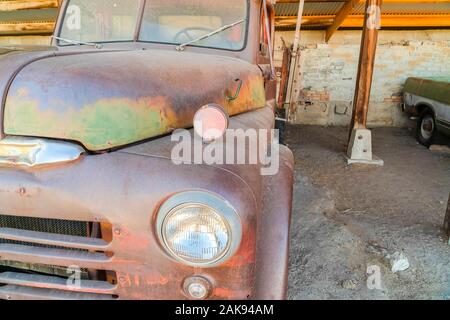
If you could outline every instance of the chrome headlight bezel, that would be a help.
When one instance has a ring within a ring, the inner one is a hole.
[[[226,261],[235,254],[241,244],[242,236],[242,225],[240,217],[232,206],[224,199],[212,193],[201,191],[189,191],[176,194],[162,204],[158,211],[156,221],[157,234],[160,242],[169,256],[177,261],[189,266],[206,268],[218,266]],[[228,230],[229,234],[228,242],[223,252],[213,260],[202,262],[198,262],[192,261],[180,256],[174,252],[167,241],[165,229],[167,218],[179,210],[190,206],[200,206],[208,208],[212,210],[218,214],[224,222]]]

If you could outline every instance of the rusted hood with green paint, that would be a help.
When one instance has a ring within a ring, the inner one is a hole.
[[[34,136],[78,141],[91,151],[101,151],[125,145],[165,134],[177,128],[191,127],[194,114],[199,108],[208,103],[217,103],[223,106],[232,116],[265,106],[265,95],[263,79],[259,68],[244,61],[227,57],[194,53],[159,50],[101,52],[63,55],[54,54],[42,57],[24,66],[13,80],[6,97],[3,113],[3,132],[7,135]],[[243,80],[243,85],[237,100],[229,101],[226,96],[233,96],[237,89],[236,79]]]

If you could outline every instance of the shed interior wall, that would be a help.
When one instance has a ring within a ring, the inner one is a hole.
[[[301,31],[301,72],[300,81],[296,84],[294,89],[300,90],[300,103],[295,113],[291,115],[293,123],[302,124],[337,126],[349,124],[351,116],[361,37],[361,31],[346,30],[338,31],[328,43],[325,42],[325,31],[318,30],[314,31]],[[401,110],[403,86],[407,78],[413,76],[419,77],[450,76],[450,30],[387,30],[379,32],[379,41],[377,50],[368,119],[368,126],[407,126],[408,118]],[[293,43],[294,31],[281,31],[276,34],[275,58],[277,66],[281,67],[282,51],[281,37],[288,43]]]

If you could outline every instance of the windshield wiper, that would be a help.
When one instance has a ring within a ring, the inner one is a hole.
[[[103,47],[103,45],[101,44],[89,42],[85,42],[81,41],[73,40],[68,39],[55,36],[53,36],[51,37],[57,40],[63,41],[70,44],[74,44],[91,46],[95,47],[97,49],[102,49]]]
[[[220,28],[209,33],[177,46],[176,49],[178,51],[184,51],[185,47],[196,42],[200,41],[215,35],[219,33],[229,29],[233,27],[246,21],[246,19],[242,19],[240,20],[235,22],[231,24],[226,25]]]

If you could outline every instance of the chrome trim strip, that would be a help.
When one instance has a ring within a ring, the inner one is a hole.
[[[87,280],[80,280],[78,285],[71,285],[70,280],[58,277],[52,276],[33,274],[29,274],[13,272],[4,272],[0,274],[0,283],[7,285],[21,286],[28,287],[46,289],[53,290],[51,289],[65,291],[86,293],[101,294],[114,294],[117,289],[117,285],[111,284],[105,281]]]
[[[12,285],[7,285],[0,287],[0,299],[11,300],[117,300],[113,295],[108,295],[88,293],[83,293],[66,291],[60,290],[48,289],[36,288]]]
[[[57,164],[71,162],[80,158],[85,152],[83,148],[77,144],[61,141],[37,138],[19,137],[7,137],[0,141],[0,167],[4,166],[11,167],[20,167],[31,168],[40,166]]]
[[[68,267],[74,265],[80,266],[82,268],[105,270],[110,270],[112,261],[114,260],[114,256],[108,255],[105,253],[81,251],[76,250],[49,248],[26,245],[4,244],[0,244],[0,252],[1,260],[6,261],[22,262],[23,263],[48,265],[50,261],[52,265],[63,267]]]
[[[0,228],[0,239],[3,239],[11,241],[17,241],[30,243],[68,248],[73,248],[85,250],[100,251],[105,251],[109,249],[110,244],[102,239],[73,236],[32,231],[18,229],[4,228]]]

